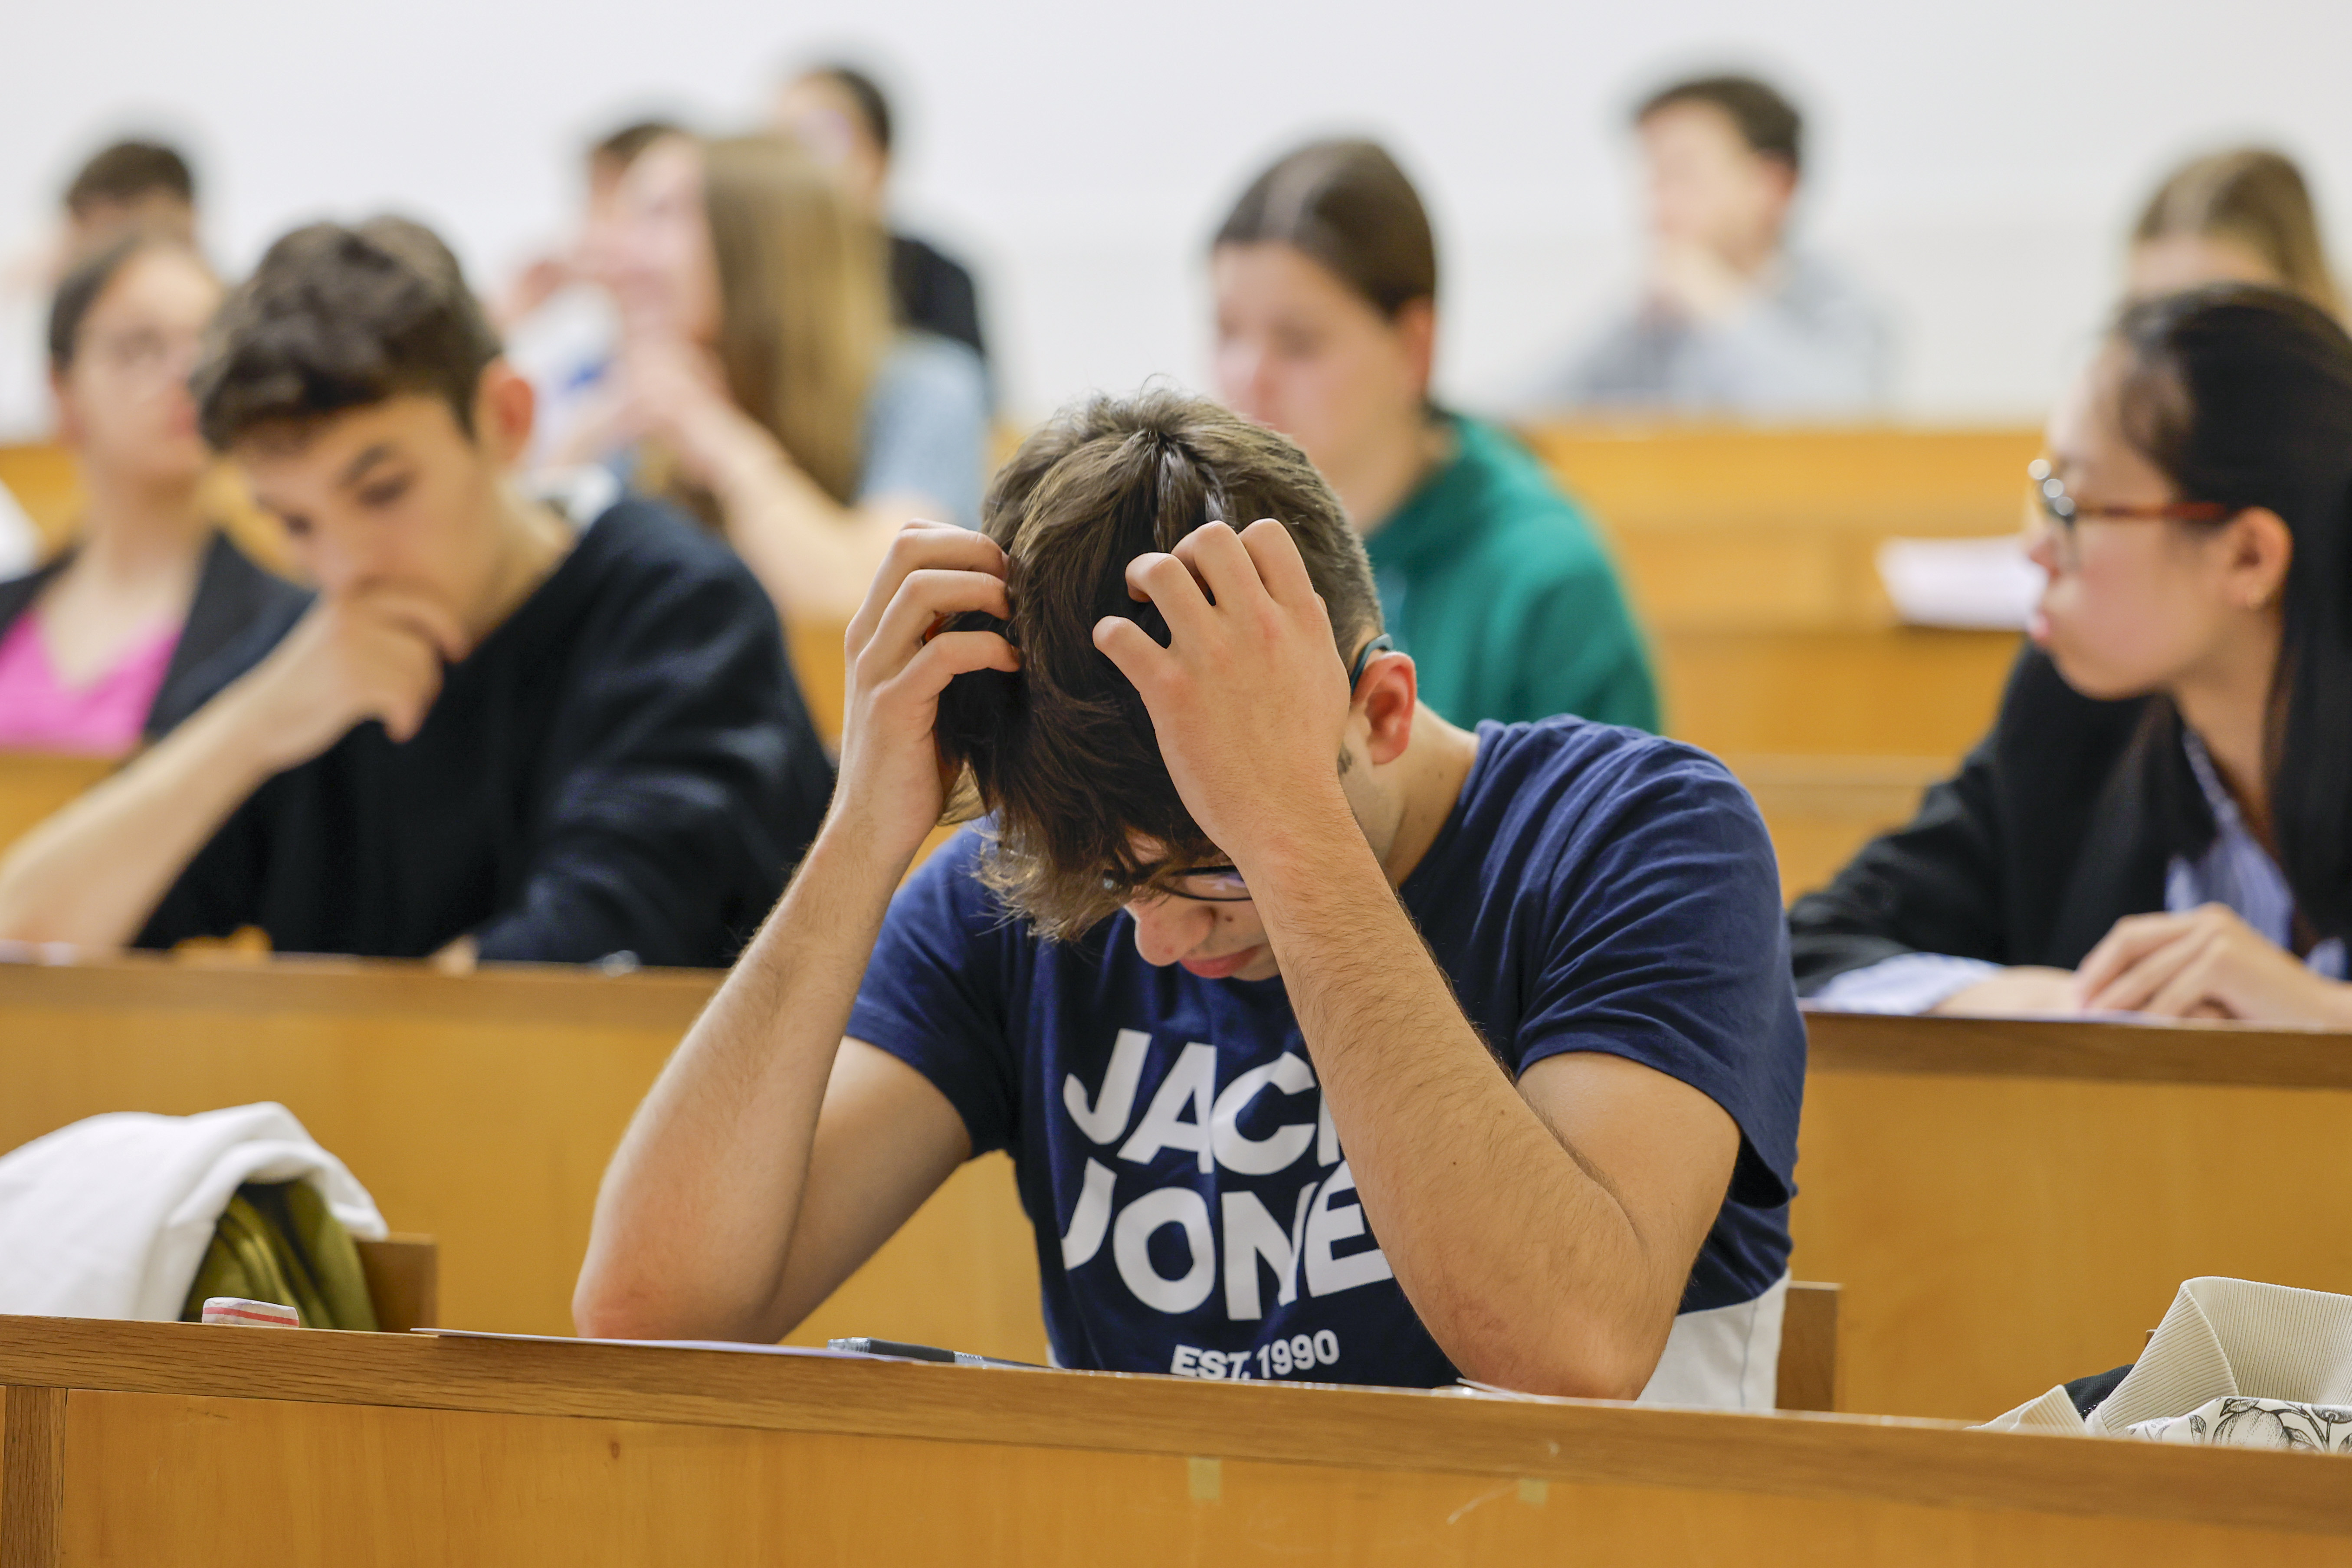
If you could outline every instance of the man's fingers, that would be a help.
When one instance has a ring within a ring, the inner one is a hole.
[[[1021,668],[1021,654],[1003,637],[996,633],[978,630],[942,633],[923,646],[896,679],[914,689],[935,698],[958,675],[991,668],[1013,674]]]
[[[1230,607],[1249,595],[1266,592],[1250,553],[1233,529],[1222,521],[1211,521],[1193,531],[1178,542],[1173,552],[1183,562],[1220,607]]]
[[[846,638],[852,657],[870,641],[908,576],[922,570],[982,574],[1003,580],[1010,568],[1004,551],[984,534],[955,526],[918,521],[904,525],[893,541],[860,608],[851,621]]]
[[[1140,691],[1145,682],[1170,653],[1137,623],[1124,616],[1113,616],[1098,620],[1092,634],[1095,644]]]
[[[1200,583],[1194,577],[1191,568],[1172,553],[1152,552],[1137,557],[1128,566],[1125,575],[1131,598],[1150,603],[1160,610],[1173,634],[1181,637],[1188,628],[1196,633],[1205,628],[1213,613]]]
[[[1302,555],[1288,528],[1276,519],[1261,519],[1250,524],[1238,538],[1255,564],[1255,572],[1271,597],[1286,607],[1299,607],[1316,602],[1316,591]]]
[[[436,649],[445,661],[460,662],[471,649],[471,640],[456,614],[446,605],[420,592],[394,584],[376,584],[355,590],[347,600],[349,611],[380,624],[393,626],[415,636]]]
[[[862,681],[886,679],[901,668],[920,650],[926,637],[942,618],[973,610],[1009,619],[1010,608],[1004,580],[982,572],[924,567],[907,575],[867,640],[856,655],[856,666]]]

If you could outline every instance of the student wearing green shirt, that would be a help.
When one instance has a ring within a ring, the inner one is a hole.
[[[1332,486],[1367,542],[1389,630],[1417,662],[1424,700],[1460,722],[1528,721],[1560,713],[1655,730],[1657,697],[1645,650],[1606,554],[1589,522],[1531,454],[1498,427],[1435,407],[1428,393],[1436,334],[1434,238],[1418,195],[1389,153],[1370,141],[1311,142],[1276,162],[1243,194],[1217,234],[1211,257],[1216,305],[1215,380],[1229,406],[1296,439]]]

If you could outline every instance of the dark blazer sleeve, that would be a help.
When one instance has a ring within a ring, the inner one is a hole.
[[[583,638],[584,667],[540,762],[539,812],[521,886],[474,935],[485,960],[590,963],[625,950],[648,964],[716,966],[730,962],[776,898],[822,819],[833,776],[786,661],[776,614],[763,592],[730,553],[721,564],[676,570],[616,602],[616,611]]]
[[[206,548],[194,596],[172,660],[144,726],[146,741],[157,741],[273,649],[311,602],[311,594],[266,570],[243,553],[225,531],[215,531]]]
[[[2162,869],[2170,848],[2189,832],[2152,808],[2146,701],[2094,701],[2067,687],[2045,654],[2028,647],[2012,670],[1993,731],[1969,755],[1955,776],[1930,788],[1912,823],[1865,846],[1828,887],[1800,899],[1789,910],[1792,963],[1799,994],[1812,995],[1837,975],[1910,951],[1948,954],[2002,964],[2054,963],[2071,967],[2116,917],[2160,905]]]

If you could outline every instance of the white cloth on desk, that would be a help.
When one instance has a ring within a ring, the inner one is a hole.
[[[307,1180],[319,1190],[331,1212],[359,1239],[383,1239],[387,1229],[370,1195],[334,1156],[320,1146],[284,1106],[266,1101],[181,1118],[128,1111],[97,1116],[69,1125],[0,1157],[0,1313],[156,1321],[176,1320],[220,1218],[240,1184]]]
[[[2078,1414],[2063,1385],[1986,1424],[1986,1429],[2035,1431],[2267,1447],[2314,1447],[2326,1433],[2332,1451],[2352,1451],[2352,1297],[2219,1277],[2187,1280],[2129,1374],[2086,1416]]]

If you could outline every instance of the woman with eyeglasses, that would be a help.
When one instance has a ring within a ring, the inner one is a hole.
[[[1865,847],[1832,884],[1789,911],[1798,989],[1818,1004],[1862,1010],[1989,1014],[2111,1012],[2352,1026],[2344,939],[2352,932],[2352,340],[2329,314],[2299,297],[2248,284],[2219,284],[2130,307],[2051,420],[2048,455],[2029,476],[2040,524],[2031,553],[2048,579],[1994,728],[1952,779],[1931,789],[1912,824]]]
[[[223,298],[221,285],[199,257],[176,238],[139,234],[87,258],[62,280],[54,298],[48,331],[50,374],[60,441],[74,452],[87,504],[71,546],[32,574],[0,584],[0,748],[115,754],[130,752],[148,733],[151,713],[175,710],[165,698],[274,603],[301,592],[253,563],[217,529],[206,508],[205,483],[213,460],[198,433],[188,381],[199,337]]]

